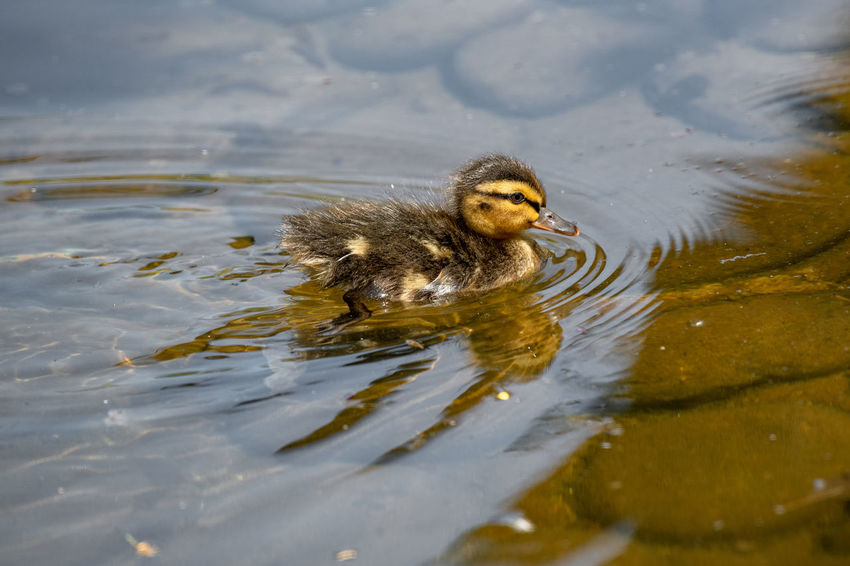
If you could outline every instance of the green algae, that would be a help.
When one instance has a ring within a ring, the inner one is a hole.
[[[800,406],[792,402],[751,406],[705,408],[619,419],[617,434],[601,434],[572,459],[566,470],[562,492],[573,504],[577,515],[603,525],[632,520],[641,538],[683,542],[695,539],[756,538],[798,525],[814,517],[835,523],[841,519],[843,508],[842,493],[828,497],[818,495],[850,469],[850,414],[819,406]]]
[[[637,404],[660,404],[683,400],[696,401],[731,395],[740,388],[768,382],[798,380],[828,374],[850,366],[850,300],[843,294],[822,293],[810,295],[769,295],[663,312],[646,331],[641,349],[630,375],[623,383],[625,394]]]

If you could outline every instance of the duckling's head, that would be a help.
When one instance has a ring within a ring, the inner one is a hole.
[[[575,224],[565,220],[546,208],[546,196],[542,185],[531,168],[515,159],[504,155],[486,155],[467,164],[457,172],[454,178],[455,204],[458,213],[472,230],[493,238],[503,239],[511,237],[524,229],[537,228],[575,237],[580,232]]]

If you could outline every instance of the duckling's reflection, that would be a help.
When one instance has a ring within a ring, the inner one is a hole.
[[[293,322],[295,349],[305,358],[331,356],[371,347],[364,361],[375,361],[389,357],[403,357],[456,336],[466,339],[477,372],[471,384],[445,407],[435,423],[412,438],[386,452],[376,460],[375,464],[383,463],[418,449],[435,436],[456,425],[461,416],[487,398],[497,395],[509,383],[534,379],[552,362],[561,344],[562,333],[556,317],[544,311],[537,294],[519,286],[513,286],[454,304],[447,308],[432,305],[415,306],[372,319],[343,333],[331,336],[320,336],[315,331],[316,322],[327,318],[323,312],[327,305],[338,308],[335,303],[311,296],[313,283],[308,283],[290,290],[289,294],[301,298],[287,308],[286,317]],[[349,397],[350,404],[326,424],[280,448],[277,453],[284,453],[322,441],[347,430],[379,409],[399,389],[435,367],[439,357],[427,355],[419,360],[403,363]],[[394,344],[391,348],[376,348],[381,345]]]
[[[290,347],[293,354],[286,363],[302,363],[318,359],[358,354],[357,365],[398,359],[397,365],[349,397],[347,406],[326,423],[307,434],[284,444],[277,452],[282,453],[321,442],[350,429],[359,422],[380,410],[404,387],[438,365],[439,359],[433,347],[447,339],[466,342],[475,372],[470,385],[446,405],[435,422],[406,442],[387,451],[377,462],[383,462],[415,450],[445,430],[455,426],[461,416],[487,398],[497,396],[508,384],[535,379],[552,362],[561,344],[562,332],[558,319],[566,315],[570,304],[546,305],[538,292],[557,283],[587,258],[581,250],[567,249],[561,256],[551,258],[552,264],[558,267],[556,275],[540,273],[531,280],[479,295],[444,304],[389,305],[373,317],[338,334],[327,336],[316,331],[317,324],[334,316],[339,310],[338,297],[311,280],[285,291],[289,298],[284,306],[248,308],[223,315],[227,322],[187,341],[166,346],[149,355],[126,361],[123,365],[139,366],[184,359],[198,354],[212,359],[268,349],[267,340],[291,332]],[[241,401],[239,407],[283,396],[289,392],[273,392]]]

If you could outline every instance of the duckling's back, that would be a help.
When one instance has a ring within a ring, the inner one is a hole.
[[[439,206],[428,203],[411,203],[392,200],[380,203],[356,201],[314,209],[303,214],[285,217],[281,230],[281,246],[288,251],[294,261],[314,269],[323,285],[359,290],[366,297],[408,301],[433,299],[466,291],[485,291],[522,278],[538,269],[544,252],[535,242],[519,238],[501,240],[483,236],[469,229],[457,215]]]

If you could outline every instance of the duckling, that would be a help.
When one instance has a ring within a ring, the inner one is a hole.
[[[527,228],[536,228],[570,236],[579,235],[578,227],[546,208],[546,195],[542,185],[530,167],[511,157],[503,155],[488,155],[469,162],[454,174],[450,199],[444,204],[391,200],[383,202],[347,201],[284,217],[280,232],[280,246],[288,252],[294,262],[312,269],[324,287],[340,287],[350,311],[320,326],[318,331],[333,334],[372,315],[364,300],[428,301],[494,289],[527,277],[538,269],[547,253],[535,242],[519,235]]]

